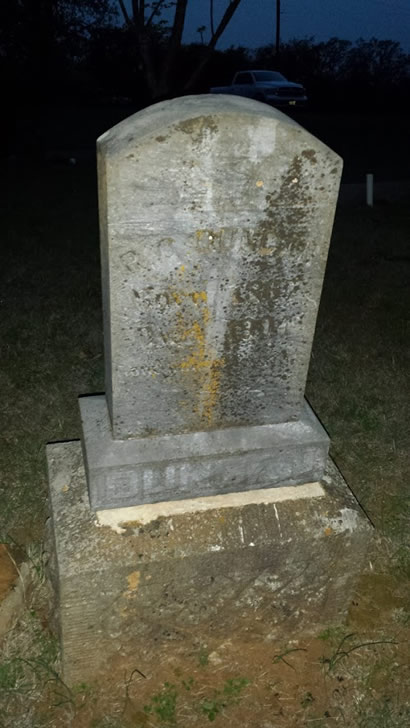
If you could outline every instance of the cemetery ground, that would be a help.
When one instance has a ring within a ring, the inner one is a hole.
[[[32,586],[27,585],[23,614],[10,628],[0,643],[0,728],[66,727],[120,728],[150,726],[248,726],[254,728],[328,727],[336,725],[363,728],[405,728],[410,722],[410,426],[408,417],[410,388],[410,255],[408,249],[410,214],[407,203],[379,201],[372,209],[353,203],[338,208],[309,373],[307,396],[332,438],[332,456],[376,528],[369,557],[345,623],[329,624],[326,630],[312,636],[285,634],[280,642],[269,641],[269,614],[262,615],[262,620],[244,624],[242,632],[223,642],[211,631],[190,626],[182,633],[161,634],[153,644],[142,644],[132,671],[125,672],[120,660],[100,682],[67,687],[61,679],[46,572],[45,529],[47,514],[46,441],[77,439],[80,434],[77,395],[104,390],[95,166],[85,159],[73,165],[41,160],[25,164],[20,158],[11,163],[5,178],[2,199],[8,198],[9,241],[2,253],[0,307],[1,374],[0,531],[0,595],[28,562],[32,575]]]

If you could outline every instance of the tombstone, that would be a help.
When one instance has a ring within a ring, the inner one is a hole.
[[[51,444],[47,449],[51,508],[51,574],[58,600],[63,676],[67,683],[89,680],[113,659],[133,670],[135,654],[147,654],[171,634],[182,641],[186,625],[199,625],[205,642],[207,629],[225,639],[240,631],[247,617],[268,640],[319,629],[345,615],[370,538],[368,522],[337,469],[328,458],[329,438],[303,396],[341,172],[341,159],[280,111],[247,99],[219,95],[190,97],[161,103],[131,117],[102,136],[97,143],[106,376],[106,395],[81,397],[82,442]]]
[[[98,156],[106,379],[106,396],[81,399],[85,457],[91,505],[95,510],[308,482],[321,479],[327,459],[328,438],[303,397],[342,165],[339,157],[294,122],[270,107],[235,97],[206,96],[185,98],[147,109],[117,125],[98,140]]]

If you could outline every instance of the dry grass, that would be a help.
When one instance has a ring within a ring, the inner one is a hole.
[[[407,205],[387,204],[372,209],[360,208],[341,208],[337,217],[319,316],[308,383],[307,394],[330,434],[332,441],[332,454],[358,498],[378,528],[385,534],[405,537],[408,524],[410,497],[410,429],[408,414],[410,390],[410,257],[408,250],[410,215]]]
[[[98,242],[94,169],[24,165],[15,163],[11,167],[8,178],[7,244],[3,246],[1,263],[0,330],[2,357],[0,380],[3,398],[0,414],[1,449],[0,462],[0,537],[5,540],[12,539],[22,544],[41,539],[46,511],[45,445],[47,441],[77,438],[79,430],[77,397],[81,392],[103,390],[102,338]]]

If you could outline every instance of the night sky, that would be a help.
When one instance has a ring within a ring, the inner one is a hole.
[[[361,37],[368,39],[372,37],[400,42],[404,51],[410,52],[410,0],[281,0],[281,36],[284,41],[294,38],[301,38],[314,36],[316,41],[326,40],[333,36],[354,41]],[[217,46],[222,49],[234,45],[240,45],[251,48],[275,42],[275,22],[276,0],[243,0],[236,13]],[[184,41],[188,42],[199,41],[198,27],[202,25],[208,26],[203,36],[205,41],[209,38],[209,0],[191,0],[188,4]],[[228,0],[214,0],[216,21]]]

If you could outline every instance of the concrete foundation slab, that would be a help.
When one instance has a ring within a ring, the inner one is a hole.
[[[229,637],[251,617],[252,623],[271,639],[278,635],[312,632],[341,619],[348,608],[369,540],[370,524],[331,460],[322,482],[304,487],[265,490],[265,502],[235,504],[236,495],[220,496],[227,501],[209,509],[171,514],[127,521],[120,518],[121,529],[101,525],[90,509],[80,442],[50,444],[47,449],[51,506],[52,545],[51,572],[57,595],[64,681],[71,684],[96,677],[116,657],[132,659],[143,644],[168,640],[173,635],[179,637],[194,626],[212,629],[213,634]]]
[[[93,510],[119,507],[219,494],[288,485],[302,484],[320,479],[323,475],[330,439],[306,401],[298,421],[247,427],[234,427],[218,430],[135,438],[121,440],[113,438],[105,395],[83,397],[79,399],[83,429],[83,449],[91,507]]]

